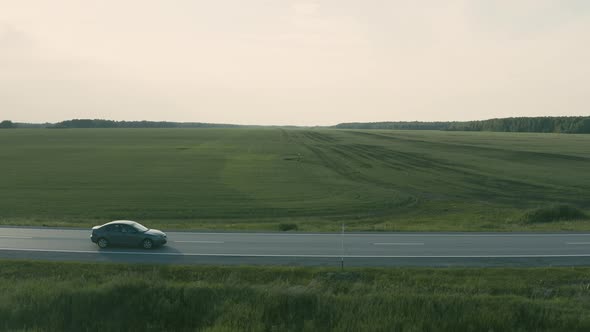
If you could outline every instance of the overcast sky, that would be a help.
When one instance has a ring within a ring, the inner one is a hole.
[[[288,0],[0,0],[0,118],[23,122],[53,122],[74,118],[100,118],[120,120],[155,120],[255,124],[325,125],[351,121],[466,120],[516,116],[569,115],[590,115],[590,1],[582,0]]]

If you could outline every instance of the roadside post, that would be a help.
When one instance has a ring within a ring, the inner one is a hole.
[[[342,223],[341,234],[341,269],[343,272],[344,264],[344,223]]]

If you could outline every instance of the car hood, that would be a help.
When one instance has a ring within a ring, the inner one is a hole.
[[[149,230],[145,232],[145,234],[157,236],[165,236],[167,235],[163,232],[159,230],[153,229],[149,229]]]

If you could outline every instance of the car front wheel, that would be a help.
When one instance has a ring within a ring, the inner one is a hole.
[[[107,248],[109,243],[108,244],[108,240],[104,238],[99,238],[101,239],[98,239],[97,243],[100,248]]]
[[[144,241],[143,239],[142,245],[144,249],[151,249],[153,246],[153,241],[149,239],[145,239]]]

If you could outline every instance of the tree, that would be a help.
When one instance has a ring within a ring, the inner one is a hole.
[[[5,120],[1,122],[0,123],[0,129],[7,129],[16,128],[15,124],[11,121],[9,120]]]

